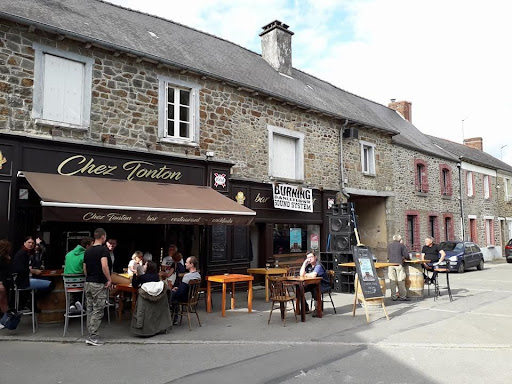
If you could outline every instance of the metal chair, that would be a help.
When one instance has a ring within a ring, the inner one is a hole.
[[[328,270],[327,272],[329,276],[329,289],[321,292],[322,303],[331,301],[332,306],[335,314],[337,313],[336,310],[331,294],[332,293],[332,289],[334,285],[335,274],[334,270]],[[324,293],[328,294],[330,300],[324,300]],[[313,295],[312,295],[310,307],[312,308],[314,299]]]
[[[454,300],[453,299],[450,286],[449,279],[450,270],[446,263],[442,263],[434,268],[434,272],[437,272],[437,275],[434,281],[435,293],[434,300],[436,301],[439,296],[441,296],[439,284],[439,275],[444,274],[445,274],[447,287],[446,288],[448,291],[450,302]]]
[[[177,302],[177,313],[180,317],[180,326],[181,326],[183,315],[186,314],[188,319],[189,326],[189,330],[192,331],[191,325],[191,321],[190,314],[195,313],[200,327],[202,326],[197,312],[197,306],[199,298],[199,291],[201,280],[199,279],[189,280],[188,298],[187,302]]]
[[[31,287],[25,288],[18,288],[17,283],[17,274],[15,273],[12,275],[13,279],[13,288],[15,292],[15,311],[21,315],[31,315],[32,319],[32,323],[33,333],[37,332],[36,331],[37,325],[37,318],[35,310],[35,290],[30,288]],[[31,310],[19,310],[19,294],[24,291],[31,291]]]
[[[286,320],[287,304],[290,300],[292,304],[292,308],[295,318],[296,322],[298,322],[297,315],[295,310],[294,301],[296,297],[289,292],[288,287],[283,278],[279,277],[269,277],[270,295],[271,305],[271,309],[268,321],[268,324],[270,324],[271,317],[276,303],[280,303],[278,307],[282,312],[282,321],[284,322],[284,326],[286,326]]]
[[[86,279],[85,275],[75,274],[68,274],[63,276],[66,301],[65,323],[64,326],[63,338],[64,336],[65,338],[70,318],[81,318],[81,335],[85,334],[84,333],[84,317],[86,317],[86,312],[83,307],[85,297],[84,292],[85,281]],[[82,308],[80,313],[70,313],[70,307],[72,303],[71,296],[78,293],[81,293],[81,298]]]

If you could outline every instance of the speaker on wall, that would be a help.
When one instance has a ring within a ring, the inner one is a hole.
[[[350,252],[353,246],[357,244],[357,241],[354,234],[348,233],[343,234],[335,234],[331,236],[331,250],[334,252]]]
[[[333,216],[329,217],[329,231],[331,234],[342,233],[346,233],[351,231],[351,216],[349,215],[342,215],[338,216]]]
[[[345,215],[346,215],[350,213],[348,204],[346,203],[339,203],[341,204],[336,204],[332,206],[332,213],[334,216]]]

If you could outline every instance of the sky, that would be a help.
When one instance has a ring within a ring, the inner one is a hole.
[[[512,34],[512,2],[505,0],[373,0],[199,0],[187,1],[165,0],[107,0],[113,3],[165,18],[228,40],[261,55],[260,28],[276,19],[286,24],[294,34],[292,38],[292,62],[294,67],[317,77],[349,92],[387,106],[391,99],[411,101],[412,105],[412,123],[424,133],[461,143],[464,138],[483,137],[484,151],[512,165],[512,124],[508,115],[512,107],[512,55],[510,46]]]

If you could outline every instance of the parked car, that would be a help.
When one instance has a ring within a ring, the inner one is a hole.
[[[512,263],[512,239],[510,239],[505,247],[505,252],[506,260],[508,263]]]
[[[445,251],[447,260],[449,261],[448,265],[451,272],[464,273],[466,269],[474,267],[481,271],[484,267],[484,259],[483,254],[478,246],[472,242],[454,241],[447,241],[440,244],[440,248]]]

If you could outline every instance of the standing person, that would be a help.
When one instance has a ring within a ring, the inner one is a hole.
[[[8,294],[10,289],[11,283],[11,275],[10,270],[11,258],[10,256],[12,248],[12,244],[8,240],[4,239],[0,241],[0,311],[2,315],[8,310]],[[0,328],[2,327],[0,324]]]
[[[307,255],[300,269],[300,277],[322,277],[321,283],[319,286],[315,285],[307,285],[304,290],[306,292],[310,292],[316,302],[317,296],[313,293],[315,289],[320,288],[321,292],[325,292],[329,290],[330,284],[329,277],[324,267],[321,263],[318,263],[317,257],[314,251],[312,249]],[[306,313],[310,313],[309,306],[306,300],[306,308],[305,306]],[[312,316],[316,316],[316,312]],[[316,303],[315,307],[319,304]]]
[[[423,264],[424,268],[428,270],[433,270],[435,266],[444,261],[446,254],[439,246],[438,244],[434,244],[434,237],[425,237],[425,244],[422,248],[422,252],[425,259],[431,261],[427,264],[428,263]],[[434,271],[430,278],[424,274],[426,284],[435,283],[435,281],[438,273]]]
[[[177,284],[176,282],[179,273],[185,273],[186,269],[183,260],[183,256],[178,250],[177,245],[171,244],[168,249],[168,255],[162,261],[161,267],[162,271],[161,276],[168,279],[172,285],[179,284],[179,278]]]
[[[92,246],[85,251],[83,268],[86,276],[85,292],[87,307],[87,324],[89,335],[86,341],[86,344],[97,346],[104,344],[99,337],[98,330],[103,316],[105,304],[107,297],[107,291],[112,285],[108,260],[110,256],[108,249],[102,245],[106,242],[106,233],[104,229],[99,228],[94,231],[94,242]]]
[[[110,256],[110,260],[109,265],[111,274],[114,271],[115,256],[114,253],[115,249],[117,246],[117,239],[110,237],[109,237],[106,243]]]
[[[109,259],[108,259],[112,285],[121,284],[130,284],[130,279],[120,275],[119,273],[115,272],[114,266],[115,262],[115,256],[114,252],[118,244],[116,239],[112,237],[109,237],[106,243],[107,248],[109,253]],[[118,293],[115,289],[109,293],[111,296],[115,296]]]
[[[406,275],[403,263],[409,256],[406,246],[402,243],[402,239],[400,235],[393,235],[393,241],[388,246],[388,259],[390,263],[396,263],[400,265],[396,266],[392,266],[388,267],[388,273],[390,281],[391,298],[394,301],[398,300],[403,301],[409,301],[405,285],[405,281]],[[398,287],[398,293],[397,290],[397,285]]]
[[[186,302],[188,299],[189,284],[190,280],[201,279],[201,275],[198,271],[198,260],[195,256],[191,256],[186,259],[185,268],[189,271],[183,277],[178,287],[172,287],[171,300],[171,305],[173,309],[174,317],[173,322],[175,325],[177,324],[178,316],[176,309],[177,302]]]

